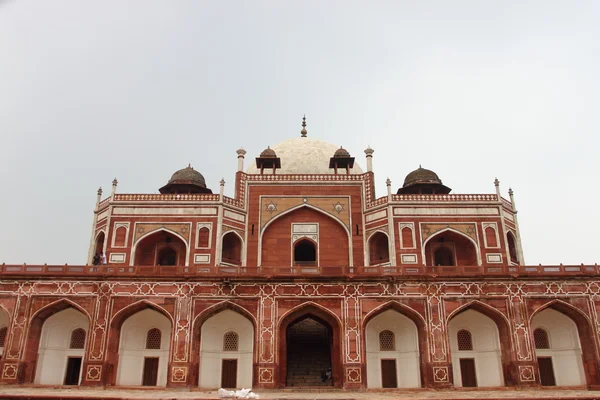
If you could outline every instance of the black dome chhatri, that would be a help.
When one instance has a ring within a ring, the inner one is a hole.
[[[343,148],[344,147],[340,147],[340,148],[336,150],[333,157],[338,158],[349,158],[351,157],[348,151]]]
[[[189,194],[208,193],[212,193],[212,191],[206,187],[205,179],[201,173],[195,170],[189,164],[186,168],[176,171],[166,185],[158,190],[162,194]]]
[[[276,158],[277,156],[274,150],[269,147],[271,146],[269,146],[260,154],[260,158]]]
[[[409,173],[406,177],[402,188],[398,189],[397,194],[446,194],[450,193],[451,189],[442,184],[441,180],[435,172],[421,167],[420,165],[419,168]]]

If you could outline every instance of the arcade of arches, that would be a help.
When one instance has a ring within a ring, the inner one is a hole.
[[[394,303],[368,314],[364,322],[365,383],[368,388],[414,388],[431,386],[433,381],[426,368],[429,346],[424,320],[414,311]],[[296,387],[343,386],[342,346],[344,342],[340,320],[329,311],[308,303],[283,316],[278,323],[279,367],[277,386]],[[507,323],[498,311],[477,301],[450,314],[447,326],[453,385],[457,387],[494,387],[515,385],[514,363]],[[246,311],[226,308],[217,310],[195,324],[197,346],[192,348],[196,365],[195,381],[187,382],[204,388],[227,387],[249,387],[256,384],[255,355],[256,325]],[[115,352],[110,359],[114,370],[112,383],[121,386],[169,386],[168,370],[172,351],[172,320],[164,313],[145,302],[118,313],[110,327],[119,334],[107,346]],[[593,344],[582,335],[590,329],[581,315],[564,305],[553,303],[533,314],[531,321],[531,334],[542,386],[578,386],[593,383],[596,378],[590,374],[587,366],[596,351]],[[89,316],[63,301],[50,309],[40,312],[31,329],[33,350],[28,350],[35,369],[29,381],[43,385],[79,385],[82,380],[88,343]],[[10,320],[8,314],[0,308],[0,350],[4,345]]]

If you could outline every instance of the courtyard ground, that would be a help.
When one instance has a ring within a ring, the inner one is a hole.
[[[408,391],[396,390],[374,391],[311,390],[260,390],[256,391],[261,399],[310,400],[308,399],[324,400],[410,399],[414,400],[423,399],[446,399],[450,400],[469,399],[600,399],[600,391],[590,391],[583,389],[574,390],[568,389],[492,390],[418,390]],[[39,399],[54,400],[65,399],[69,400],[76,399],[98,400],[103,399],[159,399],[164,400],[187,399],[218,399],[216,391],[153,389],[112,389],[78,388],[67,389],[63,388],[37,387],[0,386],[0,399]]]

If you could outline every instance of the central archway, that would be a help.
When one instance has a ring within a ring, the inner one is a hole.
[[[279,329],[279,365],[278,384],[283,387],[333,386],[338,388],[342,386],[341,361],[340,324],[334,315],[314,304],[307,304],[289,313],[282,319]]]

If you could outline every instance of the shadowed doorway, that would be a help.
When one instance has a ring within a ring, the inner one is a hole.
[[[332,332],[330,327],[310,317],[307,317],[289,325],[287,329],[287,373],[286,386],[290,387],[309,386],[333,386],[333,379],[331,371],[332,366],[331,362]]]

